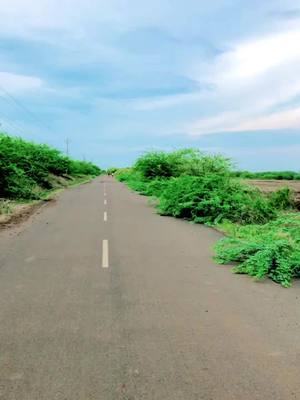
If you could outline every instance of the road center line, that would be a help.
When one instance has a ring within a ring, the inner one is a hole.
[[[108,221],[107,220],[107,213],[105,210],[104,215],[104,222]]]
[[[107,200],[105,198],[104,202],[104,205],[107,205]]]
[[[106,239],[104,239],[102,243],[102,268],[108,268],[109,266],[108,248],[108,240]]]

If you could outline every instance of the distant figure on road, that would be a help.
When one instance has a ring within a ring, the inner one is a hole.
[[[114,175],[116,171],[116,169],[114,168],[109,168],[107,171],[107,175],[113,177],[114,177]]]

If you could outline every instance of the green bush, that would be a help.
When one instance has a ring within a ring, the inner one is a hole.
[[[243,185],[233,180],[226,176],[215,174],[207,174],[202,177],[182,176],[178,178],[173,178],[160,196],[160,202],[158,206],[159,212],[164,215],[171,215],[175,217],[191,219],[196,222],[215,224],[225,219],[235,222],[246,224],[247,223],[264,223],[276,217],[276,213],[268,200],[258,189]]]
[[[133,168],[119,168],[116,172],[116,178],[121,182],[127,182],[125,181],[129,180],[133,170],[131,169]]]
[[[169,179],[160,178],[156,178],[151,180],[149,179],[145,179],[143,175],[138,171],[134,169],[130,168],[125,168],[117,170],[116,177],[120,182],[126,182],[127,186],[134,190],[143,195],[159,197],[164,189],[166,188],[169,183]]]
[[[82,175],[86,175],[97,176],[101,174],[101,169],[97,166],[89,162],[85,161],[69,160],[69,163],[67,171],[71,176]]]
[[[177,177],[182,175],[201,176],[212,173],[219,174],[229,174],[231,168],[231,164],[230,160],[220,155],[208,156],[195,149],[185,149],[171,152],[155,151],[149,152],[138,158],[134,166],[134,170],[138,171],[145,179],[168,178],[173,177]]]
[[[5,134],[0,134],[0,197],[30,199],[39,197],[38,192],[42,190],[51,188],[51,182],[50,175],[63,176],[91,175],[95,176],[100,174],[101,170],[96,166],[90,163],[81,161],[74,161],[60,153],[59,151],[48,146],[31,143],[19,138],[11,137]]]
[[[132,189],[136,191],[141,194],[145,194],[149,181],[146,181],[140,173],[134,170],[130,169],[131,170],[126,170],[122,172],[117,174],[117,179],[122,182],[126,182],[127,185]]]
[[[270,203],[273,208],[277,210],[285,210],[295,208],[295,195],[293,191],[288,187],[283,187],[285,188],[281,188],[274,192],[270,194]]]
[[[34,193],[34,189],[36,185],[35,181],[31,177],[27,176],[25,172],[14,164],[4,165],[0,161],[0,197],[5,198],[15,198],[34,199],[38,196]]]
[[[286,287],[290,286],[292,278],[300,277],[300,215],[297,213],[283,215],[279,218],[264,225],[230,226],[225,227],[225,231],[231,236],[220,241],[215,245],[216,255],[216,261],[222,264],[227,264],[233,262],[239,262],[238,266],[234,267],[233,272],[247,274],[258,279],[268,277],[281,284]]]
[[[209,174],[229,175],[232,168],[232,164],[231,160],[221,155],[206,155],[198,150],[192,149],[184,149],[169,154],[174,157],[178,159],[179,168],[179,175],[202,176]]]
[[[147,153],[143,156],[138,159],[134,167],[135,170],[141,173],[144,178],[148,179],[152,179],[160,177],[167,177],[178,176],[179,172],[177,160],[171,158],[168,153],[160,151],[155,151]]]
[[[148,196],[153,196],[157,198],[159,198],[161,195],[167,188],[169,186],[170,180],[166,179],[163,179],[157,178],[153,180],[149,182],[148,181],[144,190],[144,194]]]

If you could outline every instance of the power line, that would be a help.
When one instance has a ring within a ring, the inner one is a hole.
[[[11,121],[9,116],[1,111],[0,117],[2,120],[2,124],[0,125],[7,125],[14,129],[18,134],[22,133],[23,128],[21,127],[20,129],[20,124]]]
[[[9,132],[14,134],[18,134],[18,132],[16,132],[14,127],[10,126],[9,128],[9,124],[5,121],[2,120],[0,123],[0,133],[2,134],[4,134],[2,133],[7,134],[9,130]]]
[[[41,121],[38,116],[37,116],[30,110],[19,100],[5,89],[2,85],[0,85],[0,89],[5,95],[8,98],[18,107],[24,112],[31,117],[32,121],[33,120],[40,125],[39,126],[43,128],[44,129],[49,130],[50,128],[42,122]]]
[[[18,134],[21,134],[25,132],[28,132],[29,128],[28,126],[21,121],[13,119],[12,119],[11,115],[7,114],[9,113],[4,113],[3,109],[1,109],[0,113],[0,117],[6,121],[6,123],[8,123],[16,128],[18,132]],[[0,98],[3,102],[7,100],[6,99],[0,92]],[[13,123],[12,121],[13,120]]]

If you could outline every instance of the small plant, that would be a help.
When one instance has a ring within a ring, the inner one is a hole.
[[[290,188],[286,187],[285,187],[273,192],[270,196],[270,202],[271,206],[278,210],[284,210],[291,209],[295,208],[295,196],[293,192]]]
[[[5,199],[0,199],[0,215],[5,214],[10,214],[12,210],[11,206],[11,202],[9,200]]]

